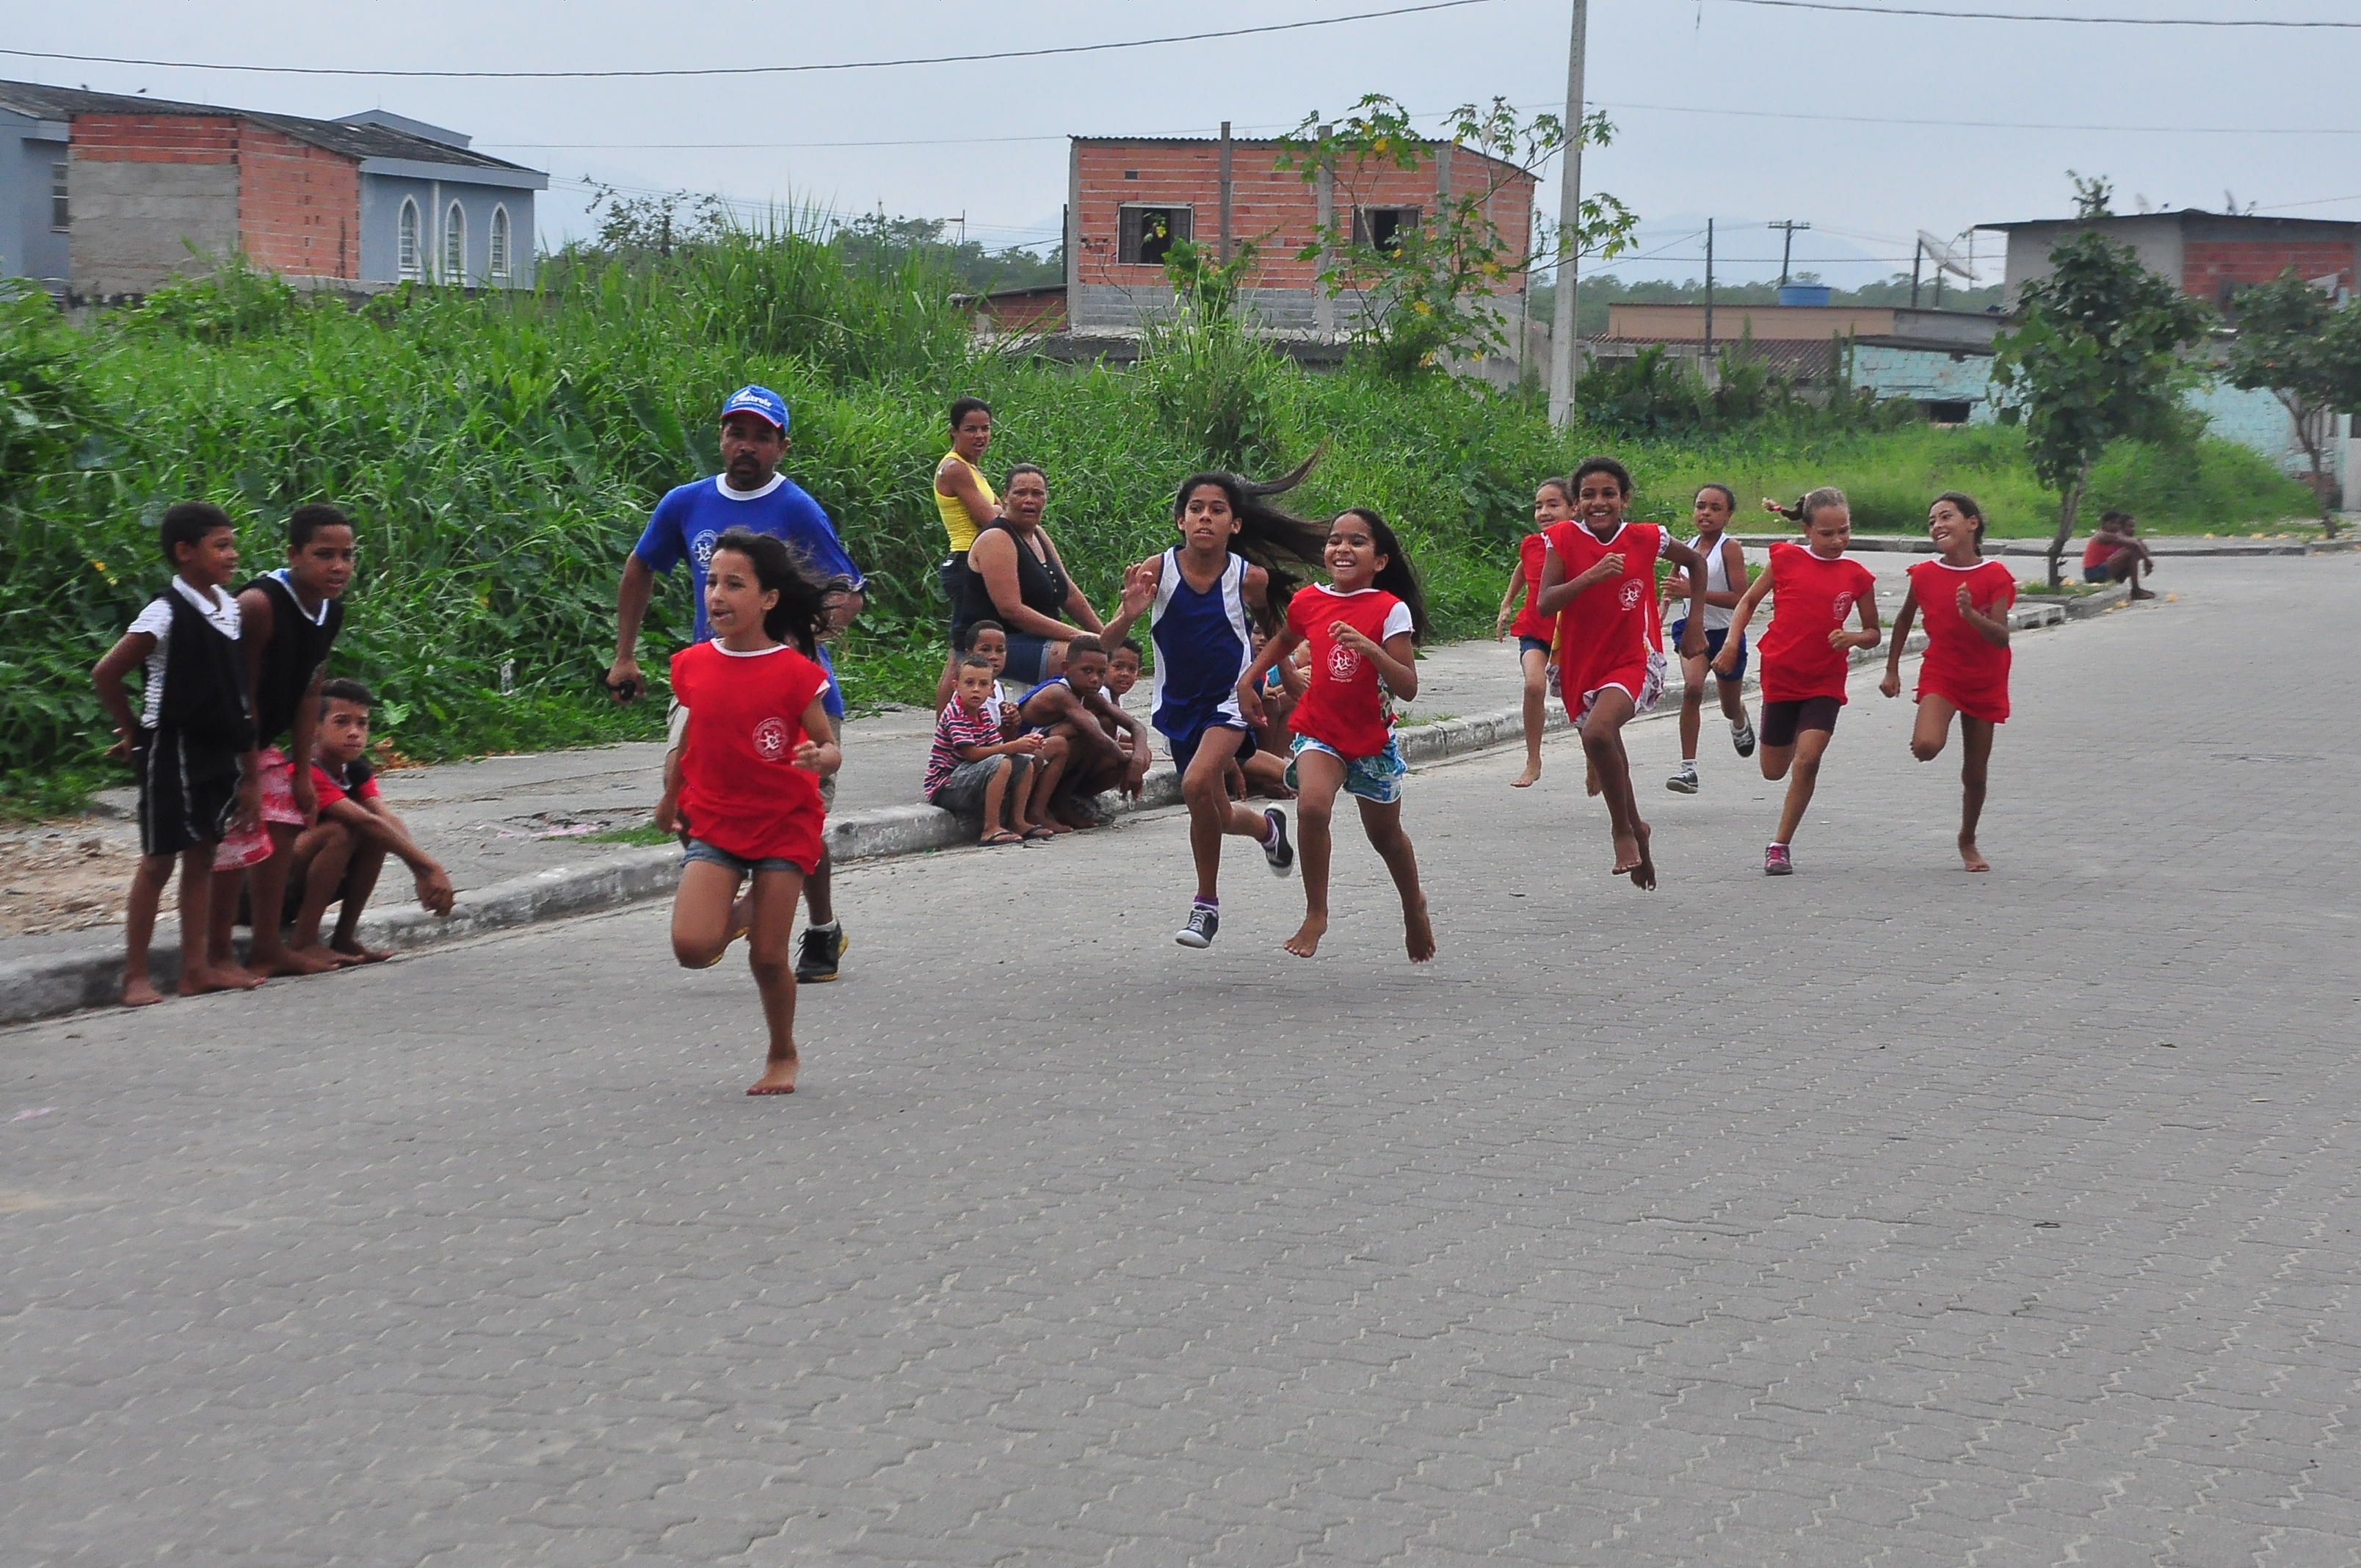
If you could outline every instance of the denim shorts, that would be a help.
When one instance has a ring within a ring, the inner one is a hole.
[[[1339,759],[1345,763],[1344,791],[1355,797],[1379,805],[1392,805],[1400,802],[1407,769],[1396,739],[1389,735],[1385,750],[1372,756],[1349,758],[1325,743],[1301,736],[1295,737],[1284,782],[1290,789],[1301,789],[1295,759],[1307,751],[1316,751]]]
[[[1739,652],[1732,671],[1728,676],[1715,675],[1717,681],[1727,681],[1734,686],[1742,683],[1748,666],[1749,645],[1746,638],[1741,634],[1739,644]],[[1706,647],[1704,656],[1709,661],[1719,654],[1727,642],[1727,628],[1708,628],[1705,631]],[[1675,651],[1687,625],[1686,618],[1682,618],[1668,624],[1667,630]]]
[[[690,838],[686,843],[681,862],[684,868],[694,862],[712,863],[732,871],[741,878],[748,874],[767,872],[793,871],[808,875],[808,869],[787,858],[767,857],[751,860],[737,856],[700,839]]]
[[[1552,651],[1552,644],[1549,639],[1520,634],[1518,641],[1521,656],[1526,652],[1539,652],[1548,655]]]
[[[940,808],[959,814],[981,813],[990,783],[1005,763],[1008,767],[1008,787],[1015,790],[1026,777],[1031,757],[1005,753],[959,763],[928,796],[929,803]]]

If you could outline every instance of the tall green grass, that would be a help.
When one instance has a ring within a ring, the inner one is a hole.
[[[1116,371],[976,354],[942,276],[917,260],[876,269],[795,233],[733,236],[648,267],[553,258],[533,294],[476,297],[415,288],[356,307],[302,301],[271,280],[235,270],[68,331],[28,308],[0,313],[0,411],[29,409],[45,433],[0,444],[0,793],[18,809],[66,806],[110,776],[87,669],[168,574],[153,545],[155,518],[173,499],[209,498],[241,521],[247,568],[280,563],[286,511],[307,499],[335,500],[358,520],[362,559],[335,666],[382,693],[382,728],[420,760],[655,734],[660,707],[614,710],[595,684],[611,651],[613,591],[622,560],[663,489],[716,470],[713,414],[731,388],[753,379],[780,389],[795,412],[787,470],[826,507],[874,583],[870,612],[838,650],[853,701],[926,701],[940,658],[933,568],[943,544],[929,483],[948,398],[971,391],[994,401],[999,433],[987,469],[1031,459],[1052,476],[1049,525],[1087,593],[1111,605],[1123,565],[1162,546],[1172,486],[1207,455],[1188,417],[1170,417],[1170,366]],[[1254,378],[1256,445],[1276,464],[1327,448],[1296,500],[1306,513],[1370,504],[1395,521],[1427,582],[1444,634],[1488,629],[1537,479],[1606,442],[1551,428],[1530,398],[1436,378],[1401,387],[1356,371],[1310,375],[1260,349],[1226,371]],[[1846,485],[1862,529],[1916,529],[1931,494],[1954,486],[1979,493],[2003,532],[2040,532],[2050,514],[2008,432],[1912,430],[1886,435],[1619,444],[1638,476],[1643,515],[1675,517],[1704,478],[1789,499],[1815,482]],[[2304,493],[2236,449],[2208,441],[2181,455],[2125,448],[2102,466],[2092,497],[2162,527],[2222,528],[2304,513]],[[650,617],[651,669],[690,621],[685,585],[675,577]]]

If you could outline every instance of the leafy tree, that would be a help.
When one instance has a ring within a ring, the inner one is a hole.
[[[2112,204],[2114,182],[2103,176],[2083,176],[2070,169],[2067,173],[2074,188],[2075,216],[2080,220],[2114,216]]]
[[[2276,280],[2240,291],[2234,302],[2236,332],[2226,355],[2224,378],[2235,388],[2270,390],[2286,408],[2310,462],[2324,530],[2333,538],[2336,525],[2327,485],[2326,445],[2337,411],[2361,408],[2361,304],[2338,304],[2290,269]]]
[[[1298,253],[1298,259],[1322,263],[1318,282],[1332,299],[1352,294],[1360,306],[1353,329],[1357,342],[1384,373],[1405,379],[1457,354],[1501,353],[1509,347],[1507,316],[1495,302],[1517,276],[1551,265],[1568,246],[1582,256],[1618,254],[1630,246],[1638,218],[1615,197],[1602,192],[1587,197],[1555,238],[1510,239],[1492,215],[1493,199],[1520,176],[1533,176],[1570,135],[1559,117],[1544,114],[1527,122],[1505,100],[1495,98],[1488,108],[1464,104],[1445,118],[1449,142],[1486,155],[1465,183],[1456,179],[1414,223],[1379,227],[1354,217],[1368,188],[1386,170],[1411,171],[1434,164],[1430,140],[1414,128],[1408,112],[1391,97],[1373,93],[1361,99],[1345,120],[1323,131],[1314,114],[1281,139],[1278,167],[1293,169],[1308,185],[1330,172],[1337,188],[1331,218]],[[1592,115],[1572,132],[1583,145],[1606,145],[1614,129],[1603,115]]]
[[[2127,437],[2170,441],[2186,435],[2186,422],[2177,417],[2180,394],[2200,378],[2185,353],[2203,337],[2211,320],[2211,311],[2138,263],[2135,251],[2086,229],[2064,241],[2051,252],[2052,273],[2020,291],[2020,326],[1996,340],[1993,380],[2010,396],[1998,411],[2002,422],[2025,426],[2029,461],[2042,484],[2060,496],[2059,521],[2048,557],[2049,584],[2060,584],[2060,557],[2070,536],[2093,464],[2112,442]]]

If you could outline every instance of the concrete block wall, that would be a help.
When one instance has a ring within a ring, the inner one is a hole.
[[[70,155],[70,200],[72,212],[71,277],[76,293],[101,295],[148,292],[202,264],[191,254],[225,255],[240,245],[236,156],[239,124],[234,117],[91,115],[76,116]]]
[[[351,159],[252,124],[243,126],[238,140],[240,239],[246,254],[258,266],[281,274],[357,280],[360,276],[358,165]]]

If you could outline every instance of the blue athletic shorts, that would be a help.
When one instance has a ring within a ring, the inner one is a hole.
[[[1240,722],[1223,718],[1208,721],[1180,735],[1167,734],[1166,740],[1177,770],[1185,774],[1206,733],[1213,728],[1237,730],[1244,737],[1235,757],[1241,762],[1256,753],[1258,749],[1253,729]]]
[[[1525,652],[1539,652],[1547,654],[1552,651],[1550,640],[1520,634],[1518,641],[1521,656]]]
[[[1717,674],[1716,678],[1736,684],[1743,681],[1748,663],[1749,649],[1746,638],[1741,634],[1738,657],[1731,674],[1726,677]],[[1706,655],[1709,662],[1722,651],[1727,638],[1727,629],[1708,628],[1705,634],[1707,648]],[[1675,654],[1687,623],[1685,617],[1670,623],[1667,629]]]
[[[1296,761],[1305,751],[1317,751],[1337,758],[1345,763],[1344,791],[1354,796],[1380,806],[1399,803],[1407,769],[1396,739],[1389,735],[1385,750],[1370,757],[1349,758],[1323,742],[1300,736],[1294,739],[1285,781],[1290,789],[1300,789]]]

